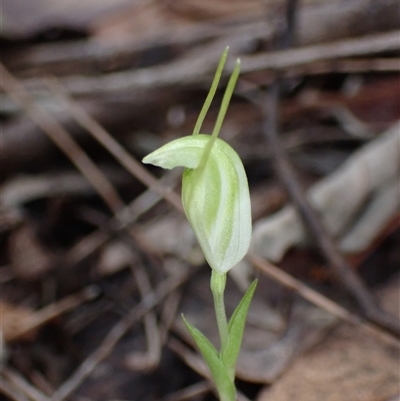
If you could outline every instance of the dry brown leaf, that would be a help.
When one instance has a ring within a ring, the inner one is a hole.
[[[397,123],[378,138],[370,142],[355,153],[333,173],[313,186],[308,193],[309,200],[319,213],[326,227],[333,236],[337,238],[340,249],[348,254],[354,254],[365,251],[374,241],[398,212],[398,203],[400,186],[398,173],[400,166],[399,142],[400,138],[400,123]],[[280,260],[288,249],[293,246],[303,245],[307,243],[306,233],[299,217],[292,206],[287,206],[275,214],[257,222],[254,228],[252,245],[255,252],[269,260],[276,262]]]
[[[199,265],[203,263],[205,259],[201,251],[194,234],[187,220],[182,216],[172,215],[168,214],[144,226],[137,229],[145,244],[148,250],[160,256],[175,255],[193,265]]]
[[[293,365],[272,388],[267,389],[260,394],[256,401],[322,401],[380,401],[387,400],[400,392],[400,354],[399,349],[386,345],[376,338],[368,335],[360,328],[353,327],[343,324],[338,327],[320,344],[310,352],[296,360]],[[386,288],[381,293],[383,307],[399,316],[400,277],[396,279]]]

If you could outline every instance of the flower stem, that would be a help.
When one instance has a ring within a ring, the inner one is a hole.
[[[219,273],[212,269],[211,280],[211,284],[210,284],[213,295],[214,301],[214,305],[217,323],[218,328],[219,332],[220,340],[221,347],[220,352],[224,350],[227,344],[228,338],[228,324],[226,316],[225,306],[224,301],[224,293],[226,282],[226,273]]]

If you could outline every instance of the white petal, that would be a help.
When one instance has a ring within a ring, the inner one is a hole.
[[[207,135],[200,135],[181,138],[169,143],[152,153],[143,160],[146,163],[151,163],[164,168],[172,168],[178,166],[186,167],[183,177],[182,190],[182,200],[186,215],[196,235],[208,262],[213,269],[219,272],[226,272],[241,260],[247,252],[251,237],[251,216],[250,199],[247,178],[241,161],[238,154],[225,142],[217,137],[203,170],[198,168],[205,147],[211,137]]]

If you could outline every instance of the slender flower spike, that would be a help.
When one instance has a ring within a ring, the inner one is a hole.
[[[250,199],[247,178],[240,158],[230,145],[218,138],[219,132],[239,74],[240,64],[238,59],[228,84],[214,130],[212,135],[199,134],[200,128],[213,98],[227,57],[227,48],[222,56],[209,93],[194,129],[193,135],[180,138],[165,145],[145,157],[142,162],[168,169],[180,166],[185,167],[182,184],[182,201],[186,215],[194,231],[206,258],[212,269],[219,273],[225,273],[241,260],[248,251],[251,237],[251,218]]]

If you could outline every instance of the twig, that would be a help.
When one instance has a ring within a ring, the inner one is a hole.
[[[31,314],[30,318],[22,325],[15,327],[11,336],[6,339],[9,341],[14,341],[23,336],[34,329],[42,326],[49,321],[73,309],[84,302],[94,299],[97,295],[98,291],[95,286],[89,286],[78,293],[70,295]]]
[[[10,368],[6,368],[2,371],[2,375],[7,378],[10,383],[16,387],[26,396],[33,401],[49,401],[48,397],[36,388],[26,381],[27,380],[18,373]]]
[[[7,381],[5,379],[2,375],[0,378],[0,393],[4,395],[5,396],[9,397],[9,400],[16,401],[31,401],[23,395],[17,392],[16,391],[11,384]]]
[[[157,401],[181,401],[193,399],[195,397],[212,391],[212,385],[207,381],[202,381],[197,383],[196,383],[185,388],[177,391],[163,398]]]
[[[148,189],[133,200],[127,207],[123,209],[109,221],[108,227],[112,227],[115,232],[132,226],[137,220],[141,216],[159,202],[162,198],[161,196],[150,189]],[[73,246],[69,251],[66,258],[68,262],[71,266],[75,265],[93,253],[107,242],[111,238],[102,230],[98,230],[85,237]],[[164,175],[159,181],[159,186],[165,188],[164,191],[170,191],[170,187],[172,184],[181,173],[178,169],[174,169]]]
[[[92,185],[103,200],[115,213],[123,207],[124,203],[110,182],[96,165],[62,126],[49,114],[34,101],[25,89],[23,85],[0,63],[1,86],[26,112],[30,117],[64,153],[82,174]]]
[[[125,335],[132,325],[144,316],[147,312],[153,308],[163,299],[169,294],[185,282],[189,276],[189,273],[185,273],[178,276],[169,278],[158,285],[155,291],[149,294],[122,319],[112,328],[103,340],[100,346],[90,355],[86,359],[72,375],[69,379],[67,379],[51,397],[51,401],[62,401],[69,398],[102,360],[103,361],[112,351],[121,338]]]
[[[170,295],[164,302],[162,312],[161,310],[161,315],[160,319],[162,323],[161,332],[161,341],[164,346],[168,338],[168,334],[175,320],[178,313],[178,309],[182,296],[182,291],[180,290]]]
[[[297,179],[285,150],[280,141],[278,135],[278,105],[283,82],[277,81],[270,88],[268,99],[268,104],[264,105],[264,110],[266,118],[264,125],[264,131],[272,151],[272,159],[276,170],[281,180],[284,184],[298,212],[316,243],[328,261],[331,268],[335,275],[354,297],[360,306],[365,317],[372,322],[399,336],[400,336],[400,323],[396,318],[389,315],[380,308],[358,275],[354,272],[340,253],[331,237],[328,233],[315,210],[312,208],[307,199],[303,189]],[[290,45],[291,40],[285,40],[282,45]],[[351,48],[348,44],[342,46],[345,48]]]
[[[292,67],[284,71],[282,75],[286,78],[308,75],[317,75],[335,73],[354,73],[387,72],[400,72],[400,58],[374,58],[370,59],[366,58],[364,59],[344,59],[324,61],[318,61],[300,66]]]
[[[262,272],[281,284],[297,293],[305,299],[344,321],[354,326],[359,326],[368,333],[381,340],[400,349],[400,340],[392,335],[384,331],[380,328],[366,321],[357,315],[350,312],[330,299],[319,293],[267,261],[251,252],[248,256],[250,261]]]
[[[143,317],[143,322],[148,350],[130,353],[127,357],[126,360],[127,365],[132,369],[144,371],[154,369],[158,364],[161,357],[161,337],[160,328],[157,322],[155,311],[150,311]],[[142,300],[150,293],[153,291],[151,287],[150,281],[146,271],[141,263],[136,264],[131,263],[131,270],[137,285]]]
[[[180,356],[180,357],[185,363],[187,365],[193,370],[200,375],[210,381],[212,380],[210,374],[204,361],[200,357],[181,342],[171,337],[167,343],[167,346],[173,351]]]
[[[246,73],[271,69],[274,70],[284,70],[290,68],[297,67],[319,61],[325,61],[334,60],[342,58],[366,56],[391,51],[399,50],[400,46],[399,38],[400,30],[372,35],[368,35],[358,38],[342,40],[335,42],[293,49],[282,50],[274,52],[269,52],[265,54],[252,56],[242,57],[242,73]]]
[[[166,191],[165,188],[159,186],[158,180],[144,168],[142,164],[137,161],[133,156],[128,153],[126,149],[117,142],[103,127],[82,108],[76,105],[68,96],[64,88],[54,79],[48,79],[46,82],[47,85],[57,97],[57,98],[80,125],[86,129],[95,139],[105,147],[127,171],[144,184],[164,198],[178,210],[183,211],[179,196],[171,191]]]

